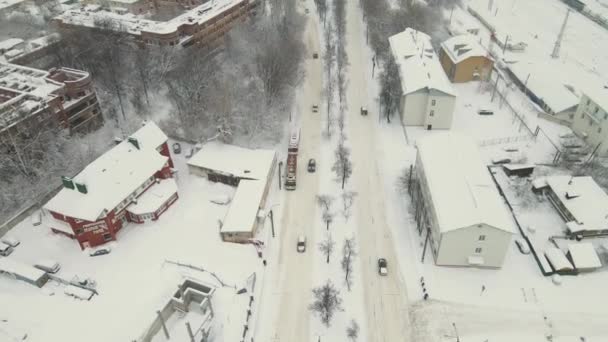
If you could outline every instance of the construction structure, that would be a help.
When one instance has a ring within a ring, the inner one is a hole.
[[[87,5],[75,10],[69,10],[51,20],[60,30],[81,29],[85,28],[101,30],[110,30],[130,35],[142,46],[178,46],[185,47],[194,45],[211,50],[220,45],[224,34],[238,23],[244,21],[251,14],[255,14],[255,9],[258,5],[258,1],[252,0],[212,0],[204,3],[186,11],[180,15],[167,21],[157,21],[136,16],[131,13],[118,12],[103,8],[99,5]],[[100,23],[111,23],[107,25],[100,25]]]
[[[414,126],[422,126],[426,129],[447,129],[451,127],[456,96],[451,84],[443,70],[431,44],[431,38],[426,34],[407,27],[405,31],[389,37],[390,48],[398,66],[402,89],[402,94],[399,105],[399,109],[403,125]]]
[[[7,133],[16,134],[29,131],[42,125],[57,125],[67,129],[71,132],[85,132],[98,127],[104,122],[96,95],[88,72],[66,68],[53,69],[46,71],[8,63],[0,63],[0,138]]]
[[[254,150],[213,142],[204,145],[202,149],[188,161],[189,173],[204,177],[213,182],[218,182],[237,187],[229,209],[221,225],[220,234],[224,241],[244,243],[253,238],[257,232],[258,224],[266,219],[264,210],[267,197],[276,165],[276,152],[271,150]]]
[[[417,141],[418,153],[409,191],[415,208],[415,216],[419,234],[425,238],[423,256],[429,246],[436,265],[447,266],[465,266],[498,268],[503,265],[514,231],[514,225],[505,204],[480,156],[476,145],[470,138],[449,132],[442,132],[427,136]]]
[[[167,137],[154,122],[148,122],[144,126],[91,163],[74,177],[62,177],[64,188],[43,207],[44,213],[43,223],[54,232],[77,240],[82,249],[97,246],[117,239],[118,232],[130,222],[139,223],[156,220],[178,199],[177,186],[173,177],[173,165],[167,143]]]

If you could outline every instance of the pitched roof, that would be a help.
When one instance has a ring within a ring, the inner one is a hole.
[[[469,34],[465,34],[452,37],[448,39],[441,44],[442,48],[454,63],[459,63],[471,57],[488,57],[487,51],[480,45],[475,36]]]
[[[455,96],[455,93],[451,85],[440,64],[431,44],[431,38],[427,34],[408,28],[404,31],[388,38],[392,53],[399,67],[399,71],[404,95],[423,89],[433,89],[442,92],[446,94]]]
[[[476,146],[470,138],[449,132],[440,132],[420,139],[417,144],[418,151],[425,177],[438,220],[439,229],[442,233],[479,224],[485,224],[510,233],[514,232],[513,223],[490,175],[488,170],[482,161]]]
[[[132,193],[141,186],[167,163],[168,158],[159,154],[156,150],[156,146],[158,135],[140,134],[139,149],[127,140],[122,142],[105,153],[87,166],[77,175],[73,178],[73,182],[85,184],[88,192],[84,194],[74,189],[64,188],[44,206],[44,208],[68,216],[89,221],[95,221],[104,216],[104,210],[111,211]],[[149,125],[157,126],[153,122],[149,122],[139,130],[156,130]],[[149,141],[143,138],[154,138]],[[136,131],[132,136],[138,136]]]
[[[588,243],[576,243],[568,244],[568,251],[573,262],[576,268],[585,268],[589,269],[594,268],[598,268],[602,266],[602,264],[592,244],[587,242]]]

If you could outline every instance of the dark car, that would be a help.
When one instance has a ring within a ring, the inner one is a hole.
[[[313,159],[311,158],[308,163],[307,170],[308,168],[308,172],[312,173],[316,171],[316,164],[315,159]]]
[[[319,56],[318,53],[314,52],[316,53],[313,53],[313,59],[318,59]]]
[[[495,113],[491,110],[485,109],[480,109],[479,111],[478,109],[478,114],[481,115],[492,115]]]
[[[89,254],[91,257],[95,256],[99,256],[107,254],[109,254],[111,250],[109,247],[102,247],[90,252]]]
[[[386,276],[388,273],[387,263],[386,259],[382,258],[379,258],[378,261],[378,273],[382,276]]]
[[[367,116],[368,115],[368,111],[366,107],[364,107],[364,106],[360,108],[360,114],[364,116]]]
[[[181,152],[181,146],[178,142],[174,142],[176,143],[173,143],[172,148],[173,148],[173,152],[176,154],[180,154]]]

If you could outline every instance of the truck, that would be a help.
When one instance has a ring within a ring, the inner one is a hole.
[[[295,190],[296,188],[297,161],[298,152],[300,136],[300,130],[293,130],[293,131],[290,137],[288,148],[288,153],[286,165],[285,186],[285,190]]]

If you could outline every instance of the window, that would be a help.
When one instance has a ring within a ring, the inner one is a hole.
[[[598,133],[601,133],[602,129],[601,127],[598,127]]]
[[[604,116],[604,120],[608,119],[608,113],[605,113]]]
[[[111,234],[107,233],[103,235],[103,237],[104,241],[108,241],[112,239]]]
[[[581,118],[584,118],[584,113],[585,112],[581,113]]]
[[[586,104],[589,105],[590,103],[590,99],[587,99],[587,100]]]
[[[76,235],[82,234],[83,230],[82,228],[77,228],[75,231]]]
[[[431,103],[432,106],[435,106],[436,102],[436,100],[432,100]]]
[[[480,247],[479,247],[475,249],[475,253],[478,254],[480,254],[482,252],[482,248]]]
[[[592,119],[589,119],[589,126],[592,126],[593,122]]]
[[[480,241],[485,241],[486,236],[484,235],[480,235],[478,239]]]
[[[431,109],[430,114],[431,117],[434,116],[434,110],[432,110]]]
[[[574,118],[574,114],[569,114],[569,118],[572,120]]]
[[[599,107],[596,107],[594,111],[594,114],[598,113],[599,109]]]

